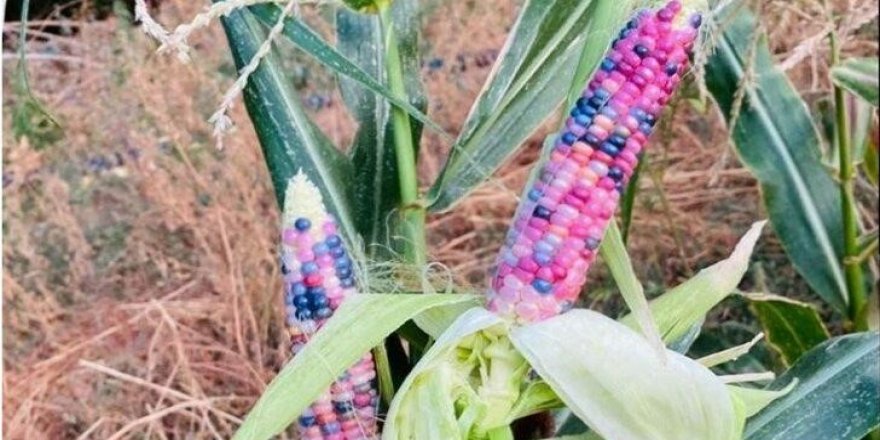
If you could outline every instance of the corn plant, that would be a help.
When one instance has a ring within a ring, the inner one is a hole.
[[[703,0],[655,2],[588,0],[526,0],[493,72],[455,139],[430,120],[418,75],[418,3],[414,0],[351,0],[335,6],[336,44],[327,42],[296,14],[297,2],[219,1],[195,20],[169,33],[139,8],[146,31],[185,58],[187,34],[220,15],[240,74],[213,120],[220,137],[231,122],[225,113],[240,90],[258,135],[283,214],[280,239],[285,308],[292,357],[248,413],[235,438],[264,440],[296,424],[302,439],[514,439],[512,425],[540,414],[558,419],[556,435],[614,439],[859,438],[880,424],[880,346],[877,333],[859,333],[827,341],[805,354],[779,379],[770,373],[718,375],[711,369],[747,353],[757,340],[694,360],[685,355],[708,311],[737,289],[765,222],[750,228],[729,256],[648,303],[627,254],[615,214],[655,126],[680,84],[693,78],[688,67],[705,43],[700,29],[716,29],[727,9],[713,12]],[[566,110],[557,133],[547,139],[483,293],[456,286],[439,286],[431,276],[425,233],[425,216],[449,209],[491,174],[563,102]],[[360,125],[346,155],[308,117],[290,88],[271,43],[282,35],[336,74],[346,105]],[[607,265],[631,313],[617,320],[577,307],[590,265],[599,258]],[[454,144],[441,175],[423,192],[416,172],[422,129],[433,130]]]

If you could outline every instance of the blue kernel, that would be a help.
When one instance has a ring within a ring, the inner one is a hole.
[[[291,287],[291,292],[295,295],[300,295],[305,294],[308,290],[308,289],[304,284],[300,282],[295,282]]]
[[[620,32],[618,38],[620,39],[624,39],[632,33],[632,29],[626,28]]]
[[[602,110],[601,113],[606,116],[612,119],[617,119],[618,115],[617,111],[610,107],[605,106]]]
[[[552,258],[549,253],[539,252],[535,252],[532,257],[539,265],[544,266],[548,265],[551,262]]]
[[[589,99],[590,106],[595,108],[597,109],[605,104],[605,99],[602,99],[597,96],[593,97]]]
[[[594,96],[598,98],[603,100],[603,101],[608,99],[610,97],[610,93],[605,89],[601,87],[598,87],[594,92]]]
[[[329,304],[331,300],[327,299],[327,295],[322,294],[320,295],[314,295],[309,299],[309,303],[312,307],[313,310],[317,310],[325,307]]]
[[[643,109],[636,107],[637,108],[633,108],[630,112],[630,115],[634,117],[638,120],[642,122],[647,115],[647,114]]]
[[[337,422],[333,422],[324,425],[320,428],[325,435],[329,435],[337,433],[341,430],[340,424]]]
[[[539,205],[534,209],[533,214],[536,218],[537,217],[549,220],[549,219],[551,215],[551,211],[547,208],[543,206]]]
[[[285,305],[293,305],[295,296],[292,294],[293,293],[289,291],[285,293],[284,297]]]
[[[537,201],[541,198],[542,194],[541,190],[535,189],[531,189],[528,194],[528,198],[533,201]]]
[[[599,246],[600,242],[601,241],[597,239],[592,237],[588,237],[586,240],[585,247],[590,250],[596,250]]]
[[[632,29],[636,28],[638,26],[639,22],[638,18],[634,18],[627,23],[627,28]]]
[[[608,138],[608,141],[614,145],[618,147],[622,147],[625,145],[626,139],[626,138],[620,135],[616,134],[614,134]]]
[[[621,194],[623,194],[626,188],[624,183],[622,180],[615,182],[615,189]]]
[[[549,293],[552,289],[552,284],[549,282],[540,278],[536,278],[531,283],[534,288],[540,293],[544,294]]]
[[[313,252],[318,256],[326,254],[329,250],[329,246],[325,243],[321,242],[323,243],[318,243],[313,246]]]
[[[591,133],[587,133],[583,138],[586,143],[592,146],[598,146],[598,145],[601,141],[597,136]]]
[[[576,142],[577,138],[573,133],[569,132],[565,132],[562,136],[562,142],[569,146]]]
[[[303,264],[301,269],[302,273],[307,275],[310,274],[317,272],[319,269],[318,265],[314,262],[310,261]]]
[[[301,308],[296,310],[295,317],[296,319],[301,321],[308,320],[312,318],[312,312],[309,310],[305,308]]]
[[[309,301],[307,295],[299,295],[293,296],[292,301],[292,305],[299,309],[303,309],[309,307]]]
[[[699,28],[702,22],[702,18],[701,14],[697,13],[690,17],[689,21],[693,28]]]
[[[345,249],[341,247],[335,247],[330,249],[330,255],[334,258],[338,258],[342,257],[346,255]]]
[[[580,125],[584,127],[585,127],[589,126],[592,121],[591,118],[585,115],[581,114],[579,114],[579,115],[575,117],[575,122]]]
[[[348,256],[344,256],[340,258],[335,259],[334,268],[338,269],[346,267],[351,267],[352,263],[351,259]]]
[[[586,113],[586,112],[589,107],[589,103],[588,98],[582,97],[576,101],[576,107],[582,112]]]
[[[679,68],[677,64],[669,62],[665,67],[665,73],[669,76],[671,76],[677,73]]]
[[[588,107],[586,108],[588,109],[584,110],[584,114],[589,117],[591,117],[595,116],[598,112],[596,108],[592,107]]]
[[[613,144],[609,142],[605,142],[600,146],[600,150],[610,156],[614,157],[618,155],[620,150]]]
[[[315,416],[301,416],[299,419],[299,424],[304,427],[308,427],[313,426],[317,423],[317,420]]]
[[[328,307],[324,307],[319,309],[314,313],[314,316],[318,319],[324,319],[328,318],[332,315],[333,311]]]
[[[309,219],[305,218],[299,218],[295,221],[294,225],[297,230],[302,231],[308,230],[311,226],[311,222]]]
[[[351,268],[340,268],[342,269],[338,269],[336,273],[339,278],[347,278],[351,276],[352,272]]]
[[[549,243],[543,240],[539,240],[535,245],[535,249],[537,252],[546,253],[550,254],[553,250],[553,246]]]
[[[325,240],[327,245],[331,248],[335,248],[341,246],[342,242],[340,237],[335,234],[331,234],[333,235],[328,236],[326,240]]]
[[[290,269],[287,266],[287,265],[282,262],[281,265],[281,269],[282,275],[287,275],[290,273]]]
[[[545,183],[550,183],[553,179],[554,177],[552,173],[547,172],[543,172],[541,176],[541,181]]]
[[[639,44],[638,44],[634,46],[633,50],[638,56],[643,58],[648,55],[650,51],[646,46]]]
[[[571,117],[576,118],[581,115],[582,115],[582,113],[579,108],[575,105],[572,109],[569,114]]]
[[[646,135],[647,135],[651,134],[652,130],[652,126],[650,124],[646,123],[641,123],[639,126],[639,130]]]
[[[344,401],[334,401],[333,404],[335,410],[339,413],[344,413],[352,410],[353,406],[352,402]]]
[[[604,58],[601,64],[601,69],[605,71],[610,72],[614,70],[616,63],[612,60],[608,58]]]
[[[616,181],[620,181],[622,180],[624,176],[623,172],[619,167],[615,166],[611,166],[610,168],[609,166],[608,176],[614,180]]]
[[[342,287],[347,288],[349,288],[354,286],[354,279],[351,277],[347,278],[343,278],[340,282]]]
[[[655,125],[656,121],[656,117],[654,115],[648,114],[646,112],[646,114],[644,118],[644,122],[645,122],[652,126]]]

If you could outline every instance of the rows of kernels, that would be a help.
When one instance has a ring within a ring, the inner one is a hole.
[[[284,295],[288,329],[290,333],[293,353],[298,353],[347,297],[356,293],[353,263],[338,232],[335,220],[325,209],[319,190],[302,174],[298,174],[291,182],[287,189],[283,219],[281,264],[284,277]],[[298,421],[300,437],[309,440],[361,440],[377,438],[377,419],[378,397],[374,362],[371,354],[367,353],[335,381],[328,390],[301,415]]]
[[[298,419],[301,437],[305,440],[363,440],[375,438],[377,434],[377,418],[378,396],[375,385],[375,370],[372,356],[368,353],[354,366],[350,368],[307,410]]]
[[[520,321],[531,322],[557,315],[573,306],[586,278],[586,271],[595,258],[601,239],[657,119],[679,83],[686,68],[701,19],[696,13],[683,23],[674,22],[681,11],[681,4],[674,0],[653,13],[643,12],[633,19],[621,33],[573,109],[545,164],[524,197],[500,254],[489,294],[489,308],[500,314],[514,316]]]
[[[284,275],[285,300],[288,327],[291,329],[294,343],[304,343],[303,337],[316,331],[333,313],[340,305],[346,296],[353,294],[355,284],[352,263],[336,230],[336,224],[331,216],[326,216],[322,225],[313,225],[310,219],[303,217],[297,218],[282,231],[283,246],[281,267]],[[319,229],[320,233],[316,235],[314,229]]]

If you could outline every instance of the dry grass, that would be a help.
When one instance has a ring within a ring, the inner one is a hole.
[[[29,69],[35,94],[63,124],[63,138],[42,144],[38,136],[17,141],[10,136],[11,110],[22,98],[7,92],[4,107],[4,421],[7,438],[226,438],[284,360],[275,251],[277,212],[259,149],[242,106],[232,108],[238,131],[226,137],[224,152],[215,151],[208,120],[234,72],[221,31],[215,27],[193,39],[194,63],[184,66],[171,57],[155,56],[153,43],[122,20],[76,23],[76,35],[50,36],[29,42],[28,51],[64,55],[64,60],[32,62]],[[638,271],[652,292],[725,255],[748,224],[762,217],[756,183],[730,153],[724,127],[711,106],[703,114],[682,103],[658,137],[636,204],[631,247]],[[484,60],[500,47],[517,10],[510,2],[437,2],[429,2],[431,20],[425,20],[426,59],[443,58],[443,68],[424,72],[433,117],[451,132],[459,127],[489,70]],[[450,213],[430,218],[432,257],[450,267],[461,281],[482,285],[539,145],[532,140],[498,174]],[[793,60],[789,72],[808,97],[827,92],[824,44],[801,46],[826,25],[819,13],[809,7],[794,10],[786,0],[762,4],[767,16],[778,17],[770,38],[780,60]],[[331,100],[313,115],[340,146],[352,138],[352,123],[328,80],[314,74],[303,95],[327,95]],[[779,265],[773,275],[785,280],[778,288],[788,290],[802,286],[790,270],[776,240],[763,240],[757,259]],[[421,170],[425,184],[439,172],[447,146],[430,134],[426,137]],[[199,5],[165,1],[160,19],[176,24],[193,15]],[[875,33],[870,39],[849,35],[847,52],[877,54]],[[8,61],[4,71],[4,85],[9,92],[15,62]],[[600,269],[593,278],[596,287],[608,284]]]

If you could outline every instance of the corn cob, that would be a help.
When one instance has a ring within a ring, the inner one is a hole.
[[[291,340],[291,350],[294,354],[300,350],[349,295],[356,294],[353,264],[337,231],[336,221],[326,210],[318,189],[301,172],[290,180],[286,193],[283,219],[281,265],[284,281],[286,318]],[[376,374],[371,354],[367,353],[341,376],[332,385],[299,419],[300,437],[307,440],[349,440],[375,438],[377,434],[376,415],[378,400],[375,383]]]
[[[700,13],[683,12],[681,3],[676,0],[655,11],[644,11],[636,15],[621,32],[571,112],[545,163],[523,198],[499,255],[489,294],[489,309],[522,322],[531,322],[554,316],[571,308],[586,280],[586,272],[593,261],[604,233],[656,121],[685,72],[701,21]]]

